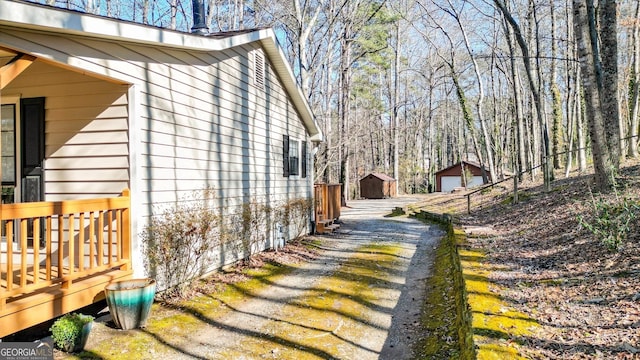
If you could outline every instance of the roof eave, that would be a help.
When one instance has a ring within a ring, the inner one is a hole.
[[[290,95],[293,102],[298,110],[312,142],[323,142],[323,135],[318,125],[306,99],[301,89],[296,82],[293,72],[288,62],[284,61],[286,57],[276,40],[275,35],[271,29],[268,29],[269,35],[262,38],[261,41],[262,45],[283,82],[285,87]]]
[[[203,51],[218,51],[260,40],[259,35],[254,32],[245,33],[223,38],[209,37],[160,28],[116,19],[46,6],[37,4],[7,1],[0,1],[0,25],[18,26],[21,28],[84,36],[95,38],[131,42],[150,45],[157,45]]]
[[[291,98],[312,141],[321,142],[323,137],[307,101],[296,81],[292,71],[281,49],[277,43],[273,29],[263,29],[222,38],[204,36],[157,28],[145,25],[77,12],[67,11],[37,4],[7,1],[0,1],[0,25],[15,26],[22,28],[66,34],[85,36],[102,39],[130,42],[149,45],[159,45],[197,51],[219,51],[259,41],[262,45]]]

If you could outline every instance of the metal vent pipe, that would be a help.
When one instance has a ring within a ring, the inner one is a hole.
[[[208,34],[208,28],[205,22],[205,5],[204,0],[192,0],[193,16],[193,26],[191,29],[191,33],[197,34],[204,35]]]

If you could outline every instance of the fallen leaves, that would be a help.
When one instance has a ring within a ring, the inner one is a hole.
[[[580,227],[576,216],[589,212],[588,175],[554,182],[554,191],[546,194],[539,185],[520,186],[527,195],[523,203],[512,205],[502,201],[507,194],[493,192],[473,201],[484,204],[482,209],[473,211],[471,215],[460,215],[460,221],[465,226],[488,226],[497,232],[496,237],[469,237],[470,247],[486,251],[487,262],[497,267],[488,275],[491,281],[500,284],[500,294],[508,304],[540,322],[542,329],[533,335],[523,338],[522,348],[528,358],[553,359],[625,359],[640,358],[640,226],[637,222],[632,225],[631,236],[618,253],[611,252],[588,232]],[[640,189],[637,179],[640,167],[636,165],[622,169],[620,181],[626,187],[621,196],[637,197]]]

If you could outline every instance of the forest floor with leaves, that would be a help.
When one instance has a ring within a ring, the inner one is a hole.
[[[429,210],[454,214],[462,227],[467,229],[480,228],[485,229],[478,235],[468,236],[465,248],[484,252],[484,266],[492,270],[487,274],[492,293],[498,294],[506,306],[524,314],[538,325],[532,328],[530,333],[523,335],[506,327],[492,333],[496,341],[512,344],[518,348],[521,356],[528,359],[640,359],[640,218],[631,221],[627,238],[622,241],[618,250],[613,251],[581,224],[580,217],[593,224],[596,205],[620,204],[625,198],[630,205],[640,205],[640,163],[625,163],[616,179],[617,190],[607,194],[599,194],[592,191],[593,176],[576,174],[566,179],[557,174],[551,192],[545,192],[541,184],[532,182],[520,184],[519,203],[512,204],[512,182],[506,182],[490,190],[471,195],[471,214],[467,214],[467,200],[464,194],[441,195],[431,199],[423,207]]]

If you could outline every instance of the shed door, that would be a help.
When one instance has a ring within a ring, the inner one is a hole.
[[[484,183],[482,176],[473,176],[473,177],[468,185],[468,188],[479,186],[483,185]]]
[[[454,189],[462,186],[461,181],[461,177],[459,176],[442,176],[441,179],[441,191],[444,192],[450,192],[454,190]]]

